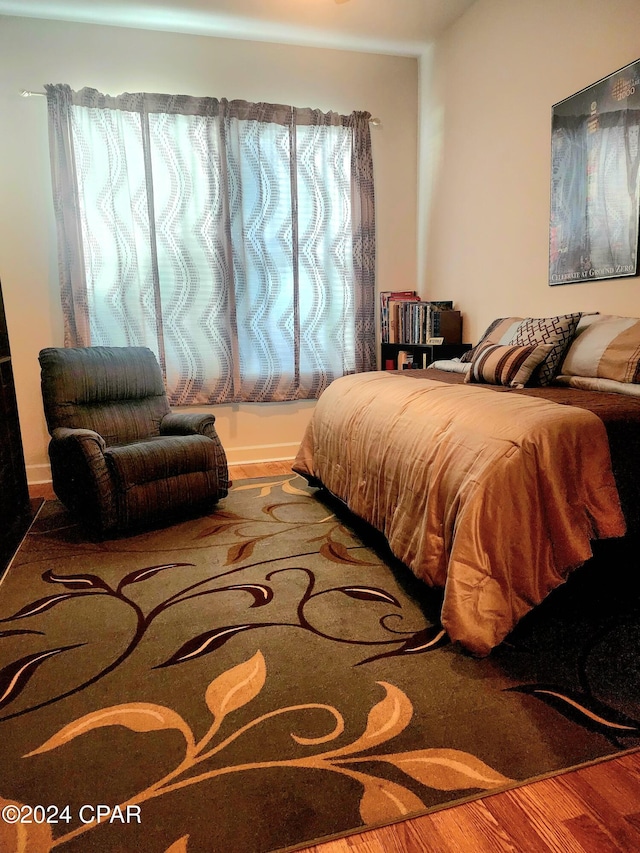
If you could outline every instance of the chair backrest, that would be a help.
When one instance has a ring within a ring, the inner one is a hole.
[[[131,442],[159,434],[160,421],[170,410],[160,368],[153,351],[145,347],[96,347],[81,348],[45,348],[39,354],[44,409],[49,433],[59,427],[92,429],[101,435],[108,445]]]

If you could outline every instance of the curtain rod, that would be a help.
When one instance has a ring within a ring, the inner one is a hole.
[[[46,96],[46,92],[32,91],[22,89],[19,93],[21,97],[26,98],[36,96]],[[380,126],[382,122],[379,118],[372,118],[368,121],[374,126]]]

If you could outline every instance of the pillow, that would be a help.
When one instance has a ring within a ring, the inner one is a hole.
[[[622,383],[640,384],[640,319],[603,315],[599,315],[581,330],[567,350],[562,366],[561,373],[566,376],[587,377],[610,380]]]
[[[636,384],[627,382],[620,382],[604,378],[600,378],[564,375],[562,374],[555,377],[554,384],[575,388],[582,390],[615,393],[633,397],[640,399],[640,384]]]
[[[476,346],[462,355],[460,359],[462,363],[468,363],[472,361],[475,353],[479,347],[488,341],[500,344],[508,344],[523,318],[519,317],[510,317],[508,318],[499,318],[493,321],[485,331]]]
[[[437,360],[428,365],[426,369],[440,369],[448,372],[463,373],[467,373],[472,366],[468,363],[463,363],[459,357],[455,359],[441,360]]]
[[[575,334],[577,326],[581,318],[581,313],[545,318],[527,318],[521,322],[511,340],[509,344],[518,345],[536,345],[540,344],[551,345],[551,349],[546,358],[538,368],[535,379],[536,384],[547,385],[552,381],[558,371],[565,353]]]
[[[465,377],[465,382],[484,383],[507,386],[514,388],[522,388],[530,379],[534,371],[548,356],[553,348],[552,344],[537,345],[533,344],[524,346],[514,345],[501,345],[487,341],[478,350],[472,361],[470,370]]]

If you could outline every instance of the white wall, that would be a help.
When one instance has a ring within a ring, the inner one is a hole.
[[[423,243],[421,275],[427,297],[454,299],[464,316],[464,339],[475,341],[492,319],[505,315],[544,316],[585,309],[640,317],[640,281],[638,277],[550,287],[548,283],[548,249],[551,106],[640,57],[640,1],[628,0],[478,0],[437,44],[433,67],[435,92],[425,122],[434,161],[434,189],[429,216],[421,235]]]
[[[46,447],[48,440],[41,404],[37,355],[41,347],[62,345],[63,340],[48,152],[46,103],[43,98],[20,99],[19,90],[42,90],[44,83],[66,83],[76,90],[88,85],[109,94],[131,91],[177,93],[283,103],[348,113],[355,109],[367,110],[382,120],[382,126],[373,129],[378,244],[377,271],[379,289],[403,289],[416,287],[417,125],[418,64],[416,59],[98,26],[6,17],[0,17],[0,272],[9,330],[26,462],[31,483],[48,478]],[[229,457],[234,462],[293,457],[314,404],[310,400],[297,403],[216,406],[217,426]]]

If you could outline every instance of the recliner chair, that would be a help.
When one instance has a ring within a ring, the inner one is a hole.
[[[49,449],[54,491],[67,508],[95,533],[102,536],[146,525],[168,522],[186,509],[206,508],[227,495],[229,485],[226,455],[216,432],[213,414],[171,412],[160,368],[153,351],[145,347],[95,347],[82,348],[45,348],[39,354],[45,416],[51,438]]]

